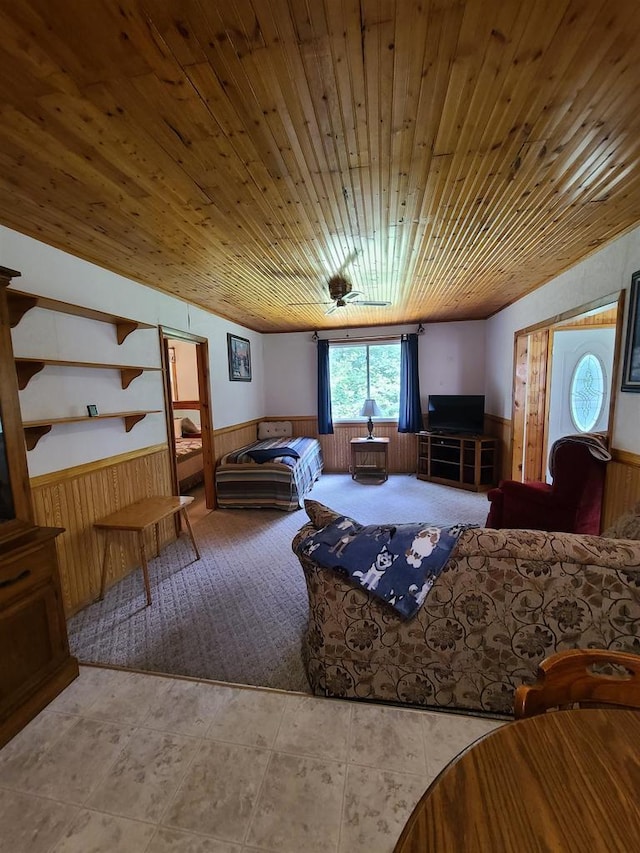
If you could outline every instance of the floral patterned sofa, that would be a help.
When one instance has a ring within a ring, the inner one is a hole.
[[[640,503],[631,514],[601,536],[521,530],[474,528],[462,533],[453,552],[417,615],[404,621],[392,608],[331,570],[320,567],[311,557],[298,554],[308,588],[310,610],[308,627],[303,640],[303,657],[311,688],[318,695],[507,714],[512,712],[513,690],[524,681],[534,681],[537,665],[548,655],[563,648],[584,647],[610,648],[640,654]],[[313,501],[306,502],[310,521],[294,537],[293,550],[307,537],[341,515]],[[638,538],[612,538],[623,535]]]

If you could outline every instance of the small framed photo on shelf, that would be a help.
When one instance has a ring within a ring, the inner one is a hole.
[[[228,355],[229,381],[251,381],[251,365],[250,342],[249,340],[227,333]]]
[[[98,414],[98,410],[96,405],[94,404],[88,404],[87,407],[88,416],[91,417],[96,417]]]

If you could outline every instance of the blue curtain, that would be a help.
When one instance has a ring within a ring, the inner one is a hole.
[[[418,335],[414,333],[402,337],[401,344],[401,369],[398,433],[416,433],[423,429],[419,383],[418,356]]]
[[[321,339],[317,341],[318,363],[318,428],[319,434],[334,434],[332,416],[330,378],[329,351],[329,341]]]

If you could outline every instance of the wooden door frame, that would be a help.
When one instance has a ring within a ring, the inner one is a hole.
[[[165,326],[159,325],[161,360],[164,379],[165,413],[168,433],[172,447],[175,443],[173,408],[169,371],[168,342],[171,339],[179,340],[194,344],[196,348],[196,358],[202,443],[205,496],[206,508],[215,509],[217,505],[215,489],[214,470],[214,443],[211,412],[208,343],[207,338]],[[173,453],[171,471],[173,493],[178,495],[177,463]]]
[[[512,479],[522,481],[543,480],[546,463],[549,400],[549,384],[547,380],[550,375],[551,345],[554,329],[566,321],[609,305],[617,305],[616,327],[609,407],[609,435],[613,427],[618,376],[623,336],[625,290],[620,290],[515,332],[512,402],[512,431],[510,447],[511,459],[510,470]],[[538,371],[532,371],[529,367],[529,349],[533,344],[537,352],[546,351],[546,358],[538,360]]]

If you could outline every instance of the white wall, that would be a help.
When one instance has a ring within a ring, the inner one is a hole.
[[[176,382],[177,386],[178,400],[199,400],[199,395],[198,375],[197,371],[196,348],[195,344],[179,340],[172,340],[168,343],[174,348],[175,354]]]
[[[465,394],[484,393],[485,334],[483,321],[469,321],[448,323],[426,324],[424,333],[419,336],[420,383],[423,412],[427,410],[427,398],[430,393],[461,393]],[[316,346],[310,333],[270,334],[264,336],[265,380],[265,415],[270,416],[304,416],[315,415],[317,411],[317,369]],[[350,337],[356,342],[359,337],[393,335],[416,331],[416,325],[334,330],[319,333],[321,337],[327,339]]]
[[[627,290],[625,315],[628,308],[628,293],[632,273],[640,267],[640,228],[636,228],[529,295],[486,321],[486,361],[487,369],[485,393],[487,397],[487,412],[510,420],[512,416],[512,379],[515,332],[606,295],[616,294],[623,289]],[[640,393],[620,393],[621,373],[613,380],[616,391],[616,409],[611,442],[618,449],[640,454]]]
[[[220,428],[263,416],[265,408],[263,374],[262,335],[18,233],[0,226],[0,264],[21,272],[21,277],[14,280],[11,287],[154,324],[160,324],[208,338],[214,428]],[[117,345],[114,328],[109,324],[33,308],[12,332],[15,356],[153,366],[160,365],[158,329],[139,330],[131,334],[121,346]],[[86,404],[95,403],[100,412],[164,408],[161,373],[145,373],[133,381],[127,390],[121,390],[119,373],[115,371],[46,366],[19,396],[24,421],[86,414]],[[34,476],[164,442],[167,438],[164,413],[149,415],[127,434],[120,419],[59,425],[41,439],[36,448],[27,454],[29,473]],[[230,382],[228,376],[226,335],[229,331],[251,340],[253,382]]]

